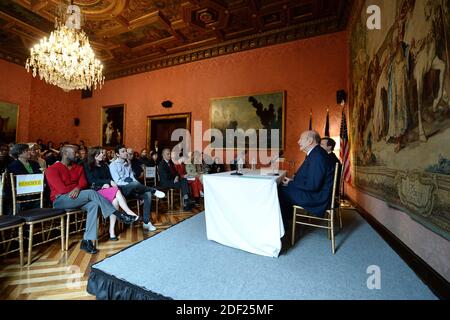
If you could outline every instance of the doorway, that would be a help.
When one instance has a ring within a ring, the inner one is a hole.
[[[171,141],[171,136],[173,131],[177,129],[186,129],[190,131],[191,119],[191,113],[185,113],[181,114],[171,114],[167,115],[151,116],[147,117],[147,146],[148,152],[155,149],[160,156],[162,149],[167,148],[171,149],[180,142],[178,141]]]

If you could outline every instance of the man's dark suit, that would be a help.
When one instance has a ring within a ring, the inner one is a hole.
[[[324,216],[325,211],[329,206],[331,198],[333,184],[335,163],[331,159],[331,158],[324,149],[317,145],[311,151],[302,164],[295,175],[294,180],[289,182],[288,186],[280,186],[279,190],[280,204],[285,223],[292,218],[292,205],[296,204],[302,207],[311,214],[322,217]]]
[[[183,196],[188,195],[189,197],[189,187],[187,179],[179,177],[179,174],[177,172],[175,166],[171,160],[169,160],[169,164],[166,160],[162,160],[158,165],[158,170],[160,181],[161,186],[170,188],[181,189]],[[180,179],[176,184],[174,181],[174,180],[177,175]]]

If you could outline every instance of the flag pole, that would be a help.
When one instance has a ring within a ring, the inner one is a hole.
[[[341,174],[341,185],[342,183],[341,191],[342,191],[341,195],[341,199],[344,199],[345,197],[345,182],[344,165],[345,165],[344,162],[346,160],[342,159],[341,158],[342,163]],[[345,111],[344,109],[345,107],[345,102],[343,99],[341,102],[341,115],[342,119]],[[339,138],[342,139],[342,137]]]

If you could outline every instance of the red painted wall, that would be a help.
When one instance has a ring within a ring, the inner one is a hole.
[[[0,86],[0,101],[19,104],[19,114],[17,138],[17,142],[25,142],[36,141],[39,137],[45,141],[52,140],[56,143],[67,141],[77,142],[78,134],[78,130],[73,124],[73,118],[78,116],[78,107],[80,99],[80,93],[77,91],[67,93],[57,87],[49,85],[37,78],[33,78],[22,66],[0,60],[0,73],[1,77]]]
[[[17,141],[25,141],[28,139],[29,117],[30,108],[31,76],[27,73],[25,69],[15,64],[0,60],[0,101],[17,104],[19,105],[19,112],[17,130]]]
[[[347,88],[347,39],[345,31],[333,34],[247,51],[118,79],[106,82],[102,89],[94,91],[92,99],[81,100],[80,114],[80,139],[84,139],[89,145],[100,144],[101,106],[126,103],[125,130],[125,145],[139,149],[146,146],[146,134],[147,116],[188,112],[192,112],[192,126],[194,120],[203,120],[203,130],[208,129],[210,124],[209,105],[210,98],[244,95],[282,90],[286,90],[287,95],[286,108],[286,150],[285,154],[288,159],[297,159],[297,165],[302,158],[297,142],[300,133],[308,128],[310,109],[313,109],[314,127],[323,135],[326,107],[330,106],[331,135],[339,135],[340,109],[336,104],[336,90]],[[169,111],[161,106],[162,100],[170,100],[175,103]]]

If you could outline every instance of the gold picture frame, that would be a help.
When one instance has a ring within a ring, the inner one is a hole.
[[[5,101],[0,101],[0,141],[3,143],[16,143],[18,134],[19,114],[19,104]]]
[[[155,150],[155,145],[151,146],[152,138],[152,122],[155,121],[175,120],[180,119],[185,119],[184,122],[187,130],[190,132],[191,128],[191,113],[179,113],[175,114],[157,115],[151,116],[147,116],[147,133],[146,146],[148,151],[153,150]],[[161,146],[159,146],[157,151],[160,152],[161,150]]]
[[[281,90],[272,92],[215,98],[210,98],[210,128],[221,130],[225,142],[226,134],[225,129],[242,129],[245,131],[249,129],[255,129],[258,135],[258,129],[266,129],[270,130],[275,129],[281,130],[278,144],[278,148],[272,146],[270,139],[270,131],[268,131],[267,140],[265,142],[266,148],[261,148],[261,141],[258,141],[256,146],[245,143],[245,149],[249,150],[260,149],[270,149],[283,151],[285,147],[285,134],[286,94],[286,90]],[[222,146],[212,143],[212,147],[218,149],[242,149],[237,146],[230,148],[223,144]]]
[[[105,148],[113,148],[120,144],[124,144],[125,138],[125,120],[126,108],[125,104],[119,104],[115,105],[103,106],[101,109],[101,117],[100,136],[101,146]]]

